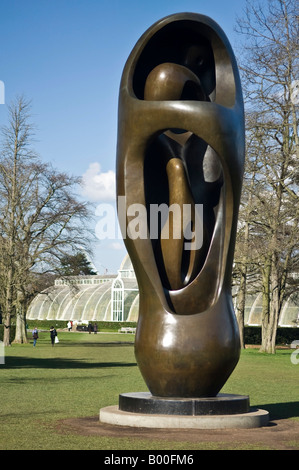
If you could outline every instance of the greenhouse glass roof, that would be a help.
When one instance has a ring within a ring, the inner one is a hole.
[[[130,258],[126,255],[117,274],[112,275],[72,276],[56,280],[54,285],[37,295],[30,304],[27,316],[27,320],[60,320],[78,322],[107,321],[137,321],[139,309],[139,294],[137,282]],[[261,293],[246,297],[245,316],[245,325],[261,325],[262,301]],[[284,303],[280,317],[279,326],[299,327],[299,304],[294,295]]]

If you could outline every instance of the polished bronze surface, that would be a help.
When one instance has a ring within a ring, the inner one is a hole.
[[[152,395],[163,397],[200,397],[217,395],[238,362],[240,350],[239,335],[231,298],[231,273],[244,161],[244,122],[242,94],[237,66],[230,44],[220,27],[208,17],[196,14],[182,13],[167,17],[156,23],[140,38],[129,57],[124,69],[120,87],[119,104],[117,160],[117,196],[125,196],[127,210],[137,203],[148,210],[139,214],[139,224],[146,224],[148,237],[132,237],[125,229],[124,240],[135,270],[140,292],[139,320],[136,333],[135,352],[139,368]],[[164,205],[170,208],[165,217],[161,217],[158,228],[153,224],[152,209]],[[131,208],[127,213],[126,228],[133,218]],[[157,230],[159,236],[151,236]]]

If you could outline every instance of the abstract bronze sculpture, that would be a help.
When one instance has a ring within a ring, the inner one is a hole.
[[[127,210],[126,231],[131,221],[136,203],[145,207],[147,216],[139,222],[146,224],[148,237],[135,237],[123,232],[125,244],[134,267],[139,286],[140,303],[135,345],[137,363],[151,394],[156,397],[213,397],[218,394],[237,364],[240,352],[239,335],[231,298],[231,275],[244,161],[244,123],[242,93],[237,65],[230,44],[220,27],[210,18],[198,14],[182,13],[167,17],[156,23],[140,38],[129,57],[124,69],[120,88],[117,160],[117,196],[124,196]],[[178,213],[170,209],[157,226],[152,227],[151,209],[162,206],[179,208]],[[186,217],[183,209],[189,207]]]

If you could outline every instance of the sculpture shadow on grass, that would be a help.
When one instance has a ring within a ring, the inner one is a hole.
[[[293,418],[299,417],[299,401],[295,402],[274,403],[270,404],[259,405],[259,408],[262,408],[268,411],[271,417],[271,420],[275,420]]]
[[[79,360],[62,358],[52,357],[43,358],[25,357],[18,357],[6,356],[5,363],[2,367],[6,369],[28,369],[33,368],[40,369],[38,368],[53,369],[91,369],[102,368],[125,367],[135,367],[137,363],[121,362],[90,362],[86,360]]]

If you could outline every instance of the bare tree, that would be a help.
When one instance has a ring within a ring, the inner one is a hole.
[[[90,214],[85,203],[80,202],[74,191],[80,182],[78,178],[54,170],[50,164],[42,163],[32,149],[33,127],[30,121],[30,104],[22,97],[16,99],[9,108],[9,124],[1,131],[3,135],[0,164],[0,263],[1,271],[0,286],[2,293],[0,301],[4,319],[4,344],[9,344],[9,332],[12,316],[16,316],[16,342],[26,342],[25,320],[28,303],[32,294],[32,279],[35,272],[43,272],[53,269],[59,258],[83,245],[87,245],[86,222]]]
[[[256,212],[251,231],[255,249],[251,251],[260,266],[263,300],[262,327],[262,351],[274,353],[277,328],[282,305],[288,292],[289,280],[298,263],[298,224],[299,218],[298,205],[299,199],[298,184],[299,147],[298,142],[298,101],[295,92],[298,81],[299,62],[298,51],[298,3],[294,0],[269,0],[262,3],[247,1],[245,16],[238,20],[238,31],[245,35],[246,40],[241,57],[242,61],[243,83],[246,95],[247,113],[250,117],[250,134],[255,136],[255,142],[259,140],[258,171],[255,175],[256,183],[252,188],[252,197],[255,201]],[[250,152],[251,140],[247,144]]]
[[[239,213],[239,220],[234,261],[233,279],[236,302],[236,315],[239,327],[241,343],[241,347],[245,349],[244,332],[244,328],[246,297],[249,294],[256,294],[260,286],[258,272],[258,263],[255,257],[255,250],[254,223],[257,211],[257,201],[254,195],[254,189],[258,184],[256,178],[258,174],[258,162],[257,155],[259,155],[260,147],[259,140],[255,138],[254,132],[250,134],[248,118],[246,123],[247,131],[247,150],[245,170],[244,174],[242,195]]]

